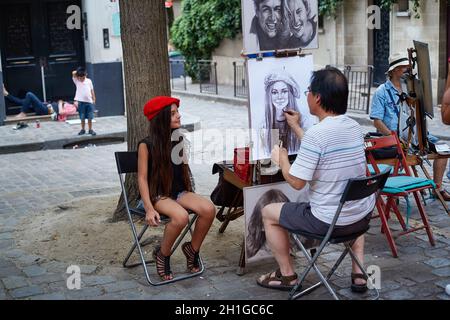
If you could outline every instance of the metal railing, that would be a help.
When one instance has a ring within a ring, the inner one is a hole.
[[[209,60],[198,60],[198,79],[200,83],[200,93],[207,93],[214,94],[218,95],[217,68],[217,62]]]
[[[368,66],[358,66],[346,65],[344,68],[344,73],[348,80],[349,86],[349,94],[348,109],[358,111],[364,112],[369,115],[371,93],[371,89],[373,82],[373,71],[374,67],[370,65]]]
[[[169,60],[170,70],[171,86],[173,90],[182,90],[187,91],[186,76],[185,60],[181,59],[177,60]]]
[[[235,61],[234,63],[233,61],[234,73],[234,96],[237,97],[247,98],[248,96],[248,90],[247,75],[246,66],[245,62],[240,62]]]

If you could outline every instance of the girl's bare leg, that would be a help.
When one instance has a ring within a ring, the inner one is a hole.
[[[169,256],[171,253],[172,247],[176,240],[179,235],[188,223],[188,219],[189,219],[187,211],[179,204],[173,200],[169,198],[165,198],[158,201],[154,206],[155,210],[159,213],[167,216],[170,218],[170,222],[166,226],[164,232],[163,238],[161,244],[161,251],[164,256]]]
[[[191,243],[194,250],[199,251],[204,239],[210,228],[214,220],[216,209],[212,202],[203,197],[198,195],[194,193],[189,192],[184,194],[177,202],[184,208],[189,209],[195,212],[198,216],[193,234]]]

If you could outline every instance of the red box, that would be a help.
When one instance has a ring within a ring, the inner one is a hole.
[[[233,160],[235,174],[243,181],[246,182],[250,182],[251,176],[251,167],[249,159],[249,156],[250,152],[249,147],[245,147],[247,148],[235,148],[234,151],[234,162]]]

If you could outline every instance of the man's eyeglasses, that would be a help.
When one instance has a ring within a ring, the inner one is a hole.
[[[308,86],[308,90],[304,91],[305,96],[308,96],[308,93],[311,92],[311,88],[309,87]]]

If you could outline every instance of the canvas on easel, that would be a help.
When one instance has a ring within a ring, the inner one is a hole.
[[[432,93],[431,63],[428,44],[418,41],[414,41],[414,45],[416,53],[416,61],[417,65],[418,77],[420,80],[420,84],[423,91],[419,97],[425,113],[432,118],[434,117],[434,113]]]
[[[261,60],[255,59],[248,60],[249,83],[249,124],[252,134],[251,161],[270,159],[273,147],[281,141],[290,155],[297,154],[300,147],[300,141],[287,123],[285,112],[290,110],[299,112],[301,116],[300,125],[305,131],[318,122],[319,120],[310,113],[305,93],[308,89],[313,70],[313,59],[311,55],[282,58],[266,57]]]
[[[250,263],[273,257],[266,243],[264,230],[261,212],[262,208],[271,203],[298,202],[308,202],[309,197],[308,195],[309,189],[308,185],[300,191],[294,189],[286,182],[280,182],[278,183],[268,184],[244,188],[244,201],[245,223],[245,252],[246,262]]]
[[[304,49],[318,49],[318,0],[242,0],[242,11],[244,50],[245,54],[279,50]]]
[[[425,154],[429,151],[427,123],[426,119],[427,115],[433,117],[432,87],[431,84],[431,69],[428,45],[422,42],[414,41],[415,49],[412,48],[408,49],[408,54],[410,62],[410,67],[407,74],[408,103],[414,111],[414,127],[412,125],[413,133],[417,140],[417,143],[412,146],[420,152],[420,154]],[[414,73],[414,67],[417,66],[418,74]]]

